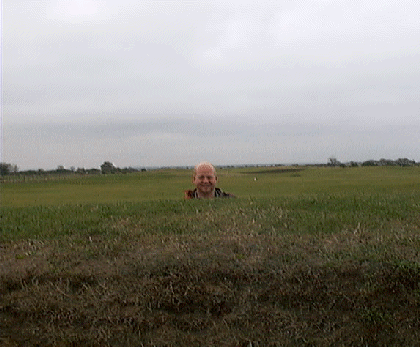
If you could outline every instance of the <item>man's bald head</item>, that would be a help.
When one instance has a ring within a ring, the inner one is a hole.
[[[195,166],[193,172],[195,177],[196,173],[202,170],[211,170],[215,176],[216,174],[216,170],[214,166],[210,163],[205,161],[203,162],[201,162]]]
[[[193,176],[192,183],[196,186],[196,190],[199,198],[213,198],[215,195],[215,189],[217,181],[216,171],[213,165],[207,162],[202,162],[195,166]]]

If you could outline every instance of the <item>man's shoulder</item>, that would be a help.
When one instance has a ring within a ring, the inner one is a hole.
[[[196,198],[196,191],[195,189],[193,190],[185,190],[184,193],[184,198],[188,200],[188,199],[192,199]]]
[[[233,194],[225,192],[219,188],[215,188],[215,195],[214,193],[215,198],[227,198],[236,197]],[[196,199],[198,198],[197,189],[193,189],[195,190],[185,190],[184,193],[184,199],[188,200],[191,199]]]
[[[234,195],[229,193],[225,192],[219,188],[215,188],[215,197],[227,197],[225,198],[231,197],[235,197]]]

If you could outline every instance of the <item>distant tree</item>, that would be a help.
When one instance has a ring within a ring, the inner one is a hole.
[[[131,167],[127,167],[117,170],[122,173],[129,173],[138,172],[139,170],[135,168]]]
[[[328,158],[328,162],[327,165],[330,166],[340,166],[341,164],[342,163],[335,158],[333,157],[330,158]]]
[[[58,165],[56,170],[51,172],[54,173],[54,172],[56,173],[63,174],[68,173],[71,171],[66,169],[65,168],[63,165]]]
[[[381,158],[378,163],[379,166],[394,166],[395,164],[395,162],[394,161],[389,159]]]
[[[86,172],[89,174],[100,174],[101,172],[101,170],[92,168],[91,169],[87,169]]]
[[[358,163],[354,161],[351,161],[347,164],[352,167],[356,167],[359,166],[359,163]]]
[[[415,161],[414,160],[410,160],[406,158],[401,158],[397,159],[395,163],[400,166],[411,166],[415,165]]]
[[[16,173],[19,171],[18,166],[13,164],[5,163],[1,162],[3,163],[0,163],[0,174],[1,176]]]
[[[56,170],[49,171],[51,172],[49,173],[53,173],[66,174],[71,172],[70,170],[65,168],[63,165],[59,165]]]
[[[11,166],[13,165],[5,163],[2,163],[4,162],[0,163],[0,175],[2,176],[10,174],[11,170]]]
[[[117,167],[113,166],[115,165],[108,161],[105,161],[101,166],[101,171],[103,174],[114,173],[118,171]]]
[[[377,166],[378,164],[378,162],[372,159],[373,160],[368,160],[363,162],[362,165],[363,166]]]

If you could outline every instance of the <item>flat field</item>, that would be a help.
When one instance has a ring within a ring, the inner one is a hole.
[[[197,346],[416,346],[420,340],[420,167],[315,168],[311,167],[272,167],[219,169],[220,188],[237,195],[235,199],[183,201],[183,190],[191,188],[191,172],[186,170],[160,170],[121,175],[43,178],[25,182],[1,183],[0,286],[0,346]]]

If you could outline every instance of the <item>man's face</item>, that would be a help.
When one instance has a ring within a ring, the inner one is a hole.
[[[217,180],[215,173],[211,167],[206,166],[202,166],[197,169],[195,176],[193,178],[193,183],[196,187],[199,193],[203,195],[207,195],[213,192],[215,188]]]

